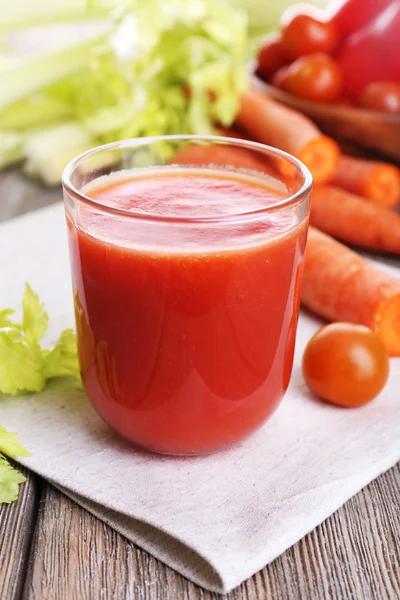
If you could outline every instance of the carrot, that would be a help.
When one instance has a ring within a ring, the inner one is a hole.
[[[176,164],[197,165],[212,165],[228,167],[232,167],[261,172],[269,175],[273,175],[271,167],[257,154],[243,148],[223,145],[216,145],[208,146],[197,144],[193,144],[186,147],[176,154],[172,162]]]
[[[263,163],[265,172],[273,177],[280,179],[293,194],[298,188],[298,177],[296,168],[285,160],[279,157],[266,154],[263,158],[260,153],[258,157]],[[235,127],[230,128],[218,127],[217,130],[220,135],[246,141],[257,141],[249,139],[249,136]],[[257,155],[253,153],[255,157]]]
[[[305,306],[319,315],[331,321],[342,321],[362,324],[374,330],[379,336],[390,356],[400,356],[400,280],[384,272],[350,249],[314,228],[310,226],[305,258],[305,264],[301,294],[301,301]]]
[[[365,197],[389,208],[394,208],[398,203],[400,196],[400,170],[393,165],[387,163],[351,157],[342,155],[339,161],[338,166],[331,179],[331,183],[351,192]]]
[[[312,194],[310,220],[311,224],[344,242],[357,246],[376,251],[381,251],[400,255],[400,216],[379,205],[366,201],[360,197],[333,186],[315,186]]]
[[[308,166],[316,182],[325,182],[331,177],[337,166],[340,153],[338,145],[330,138],[323,135],[313,122],[300,113],[280,104],[264,94],[254,91],[249,91],[242,96],[241,107],[236,119],[237,124],[255,140],[282,149],[295,156]]]

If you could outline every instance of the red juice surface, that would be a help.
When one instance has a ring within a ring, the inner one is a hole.
[[[297,223],[293,207],[263,215],[252,220],[226,222],[226,218],[266,208],[285,197],[278,181],[267,186],[263,180],[232,172],[203,169],[163,169],[100,179],[84,191],[99,204],[132,212],[132,216],[108,212],[85,205],[80,205],[73,221],[68,222],[80,362],[85,389],[97,412],[120,434],[134,443],[148,449],[178,454],[211,452],[230,445],[248,435],[268,418],[282,398],[290,379],[298,314],[300,274],[306,236],[306,222]],[[194,222],[198,217],[221,217],[220,222],[206,223]],[[137,218],[138,214],[162,218],[159,222]]]

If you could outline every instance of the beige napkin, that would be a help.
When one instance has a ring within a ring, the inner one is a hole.
[[[33,456],[21,462],[52,482],[94,514],[193,581],[213,591],[226,592],[256,572],[311,530],[371,480],[400,459],[400,361],[393,361],[390,382],[378,400],[359,410],[338,409],[314,400],[303,383],[299,366],[303,348],[310,336],[321,324],[313,317],[303,314],[300,319],[296,361],[291,386],[282,404],[269,423],[247,441],[226,452],[207,457],[186,459],[161,457],[134,450],[114,435],[93,411],[84,395],[69,382],[52,382],[43,393],[16,399],[4,397],[0,401],[0,423],[19,434]],[[55,338],[62,328],[73,325],[72,299],[62,205],[56,205],[0,226],[0,307],[13,306],[20,301],[25,279],[41,294],[51,318],[51,338]]]

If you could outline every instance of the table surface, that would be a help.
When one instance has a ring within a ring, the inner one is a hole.
[[[0,504],[0,600],[57,600],[215,600],[224,598],[228,600],[295,600],[299,599],[314,600],[331,599],[346,600],[394,600],[400,597],[400,464],[375,480],[318,527],[268,566],[226,596],[210,593],[192,583],[126,539],[66,497],[45,481],[24,469],[27,479],[17,502],[8,506]],[[61,191],[44,189],[23,178],[16,169],[0,173],[0,222],[61,200]]]

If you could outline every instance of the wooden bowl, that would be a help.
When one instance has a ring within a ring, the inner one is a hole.
[[[256,76],[253,71],[252,76],[252,86],[260,91],[264,92],[283,104],[303,113],[312,119],[324,132],[333,137],[347,140],[355,144],[386,155],[397,162],[400,162],[400,115],[389,114],[340,105],[318,103],[297,98],[266,83]]]

